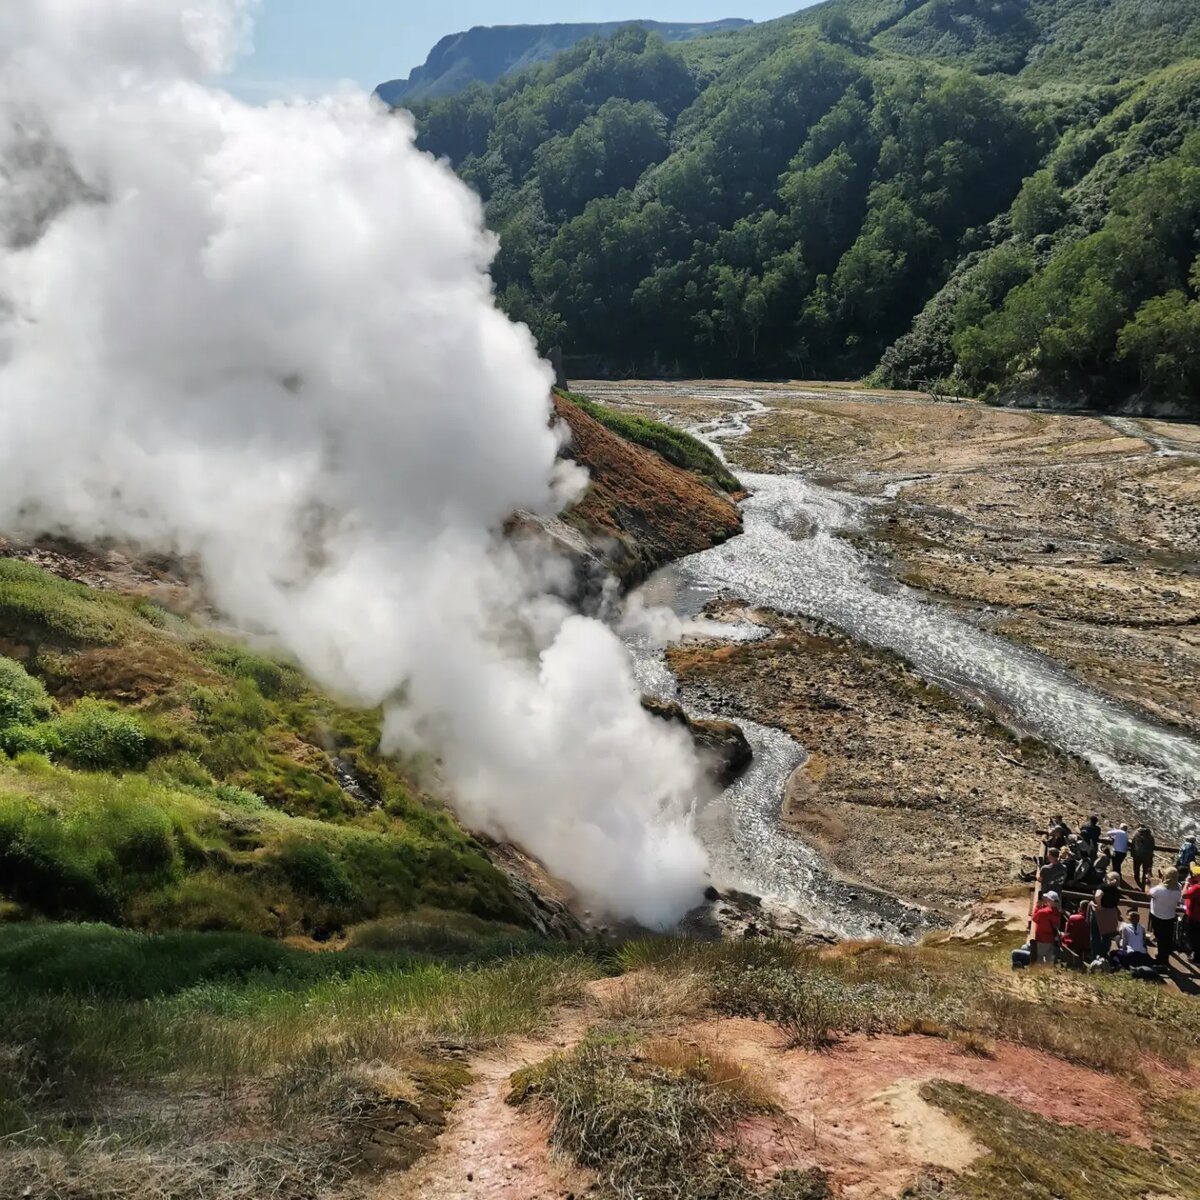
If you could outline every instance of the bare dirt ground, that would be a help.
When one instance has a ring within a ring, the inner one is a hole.
[[[795,737],[809,752],[808,762],[791,777],[782,817],[843,876],[946,914],[958,914],[976,898],[1016,882],[1040,822],[1067,797],[1072,807],[1093,809],[1119,821],[1132,819],[1121,799],[1080,763],[1036,744],[1021,744],[983,712],[925,684],[899,660],[864,647],[836,631],[807,622],[767,616],[775,635],[765,641],[727,645],[686,645],[668,651],[668,662],[691,696],[715,710],[778,727]]]
[[[1000,1097],[1052,1121],[1102,1130],[1140,1145],[1148,1144],[1141,1130],[1142,1098],[1134,1089],[1100,1073],[1030,1050],[1005,1044],[995,1045],[989,1058],[965,1054],[951,1041],[923,1036],[848,1037],[828,1051],[781,1050],[778,1030],[758,1022],[729,1018],[697,1026],[683,1038],[720,1043],[725,1053],[768,1074],[782,1099],[782,1114],[751,1120],[740,1132],[746,1158],[764,1176],[786,1167],[818,1167],[828,1173],[837,1196],[852,1200],[897,1196],[930,1168],[961,1172],[985,1152],[954,1119],[920,1097],[920,1086],[935,1079],[955,1082]]]
[[[587,1193],[593,1181],[588,1173],[553,1156],[548,1141],[548,1124],[528,1110],[507,1104],[513,1073],[579,1043],[594,1013],[586,1008],[564,1010],[540,1036],[512,1043],[472,1062],[472,1081],[456,1102],[447,1126],[435,1149],[407,1173],[388,1177],[369,1196],[373,1200],[553,1200]]]
[[[998,630],[1035,646],[1094,686],[1165,721],[1200,731],[1200,427],[1176,423],[996,409],[975,404],[933,405],[904,397],[843,395],[835,400],[781,397],[733,452],[754,468],[802,467],[843,488],[876,495],[898,493],[876,534],[893,556],[901,579],[964,606],[988,609]]]
[[[818,1168],[827,1173],[834,1195],[849,1200],[898,1197],[915,1182],[940,1173],[965,1171],[986,1152],[954,1118],[921,1096],[922,1085],[935,1080],[957,1083],[1001,1098],[1053,1122],[1095,1129],[1141,1147],[1150,1144],[1142,1122],[1146,1094],[1112,1076],[1004,1042],[972,1055],[951,1040],[926,1036],[848,1036],[824,1052],[786,1048],[776,1026],[748,1019],[720,1018],[693,1022],[673,1031],[672,1038],[702,1055],[714,1049],[770,1085],[779,1111],[747,1120],[737,1129],[734,1149],[753,1177],[764,1182],[785,1169]],[[556,1157],[547,1146],[548,1125],[527,1108],[506,1104],[512,1072],[580,1042],[595,1008],[562,1013],[544,1036],[512,1045],[472,1063],[473,1081],[458,1101],[436,1148],[407,1173],[390,1176],[372,1193],[371,1200],[563,1200],[594,1191],[594,1177]],[[595,988],[610,994],[630,981],[604,980]]]

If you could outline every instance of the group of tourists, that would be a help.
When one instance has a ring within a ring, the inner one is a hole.
[[[1185,837],[1171,867],[1154,876],[1155,840],[1146,825],[1131,833],[1124,823],[1106,831],[1095,814],[1074,834],[1059,815],[1053,818],[1044,837],[1044,851],[1037,875],[1039,897],[1031,918],[1029,944],[1013,954],[1013,966],[1059,962],[1085,969],[1129,969],[1147,975],[1166,970],[1177,943],[1177,926],[1183,930],[1182,952],[1189,953],[1193,963],[1200,964],[1200,849],[1194,836]],[[1149,930],[1143,922],[1138,908],[1128,903],[1124,866],[1131,859],[1134,889],[1148,892]],[[1151,958],[1150,941],[1156,953]]]

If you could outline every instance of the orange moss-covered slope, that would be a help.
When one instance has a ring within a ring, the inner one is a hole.
[[[589,469],[592,482],[585,496],[565,517],[592,541],[606,541],[603,550],[612,568],[626,585],[635,584],[660,565],[719,543],[741,532],[741,516],[735,504],[698,476],[669,463],[658,454],[619,437],[563,397],[555,395],[556,414],[571,427],[573,439],[565,454]]]

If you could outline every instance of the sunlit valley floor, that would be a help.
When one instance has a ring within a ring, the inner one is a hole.
[[[1013,885],[1033,827],[1053,807],[1129,818],[1165,800],[1021,723],[1020,714],[837,621],[831,593],[794,593],[792,604],[713,583],[757,529],[753,497],[738,518],[719,461],[657,426],[631,427],[613,412],[708,428],[742,477],[799,471],[840,495],[865,497],[862,519],[837,531],[797,512],[790,540],[825,535],[868,558],[885,597],[894,572],[938,610],[1050,656],[1083,685],[1188,744],[1196,729],[1198,474],[1192,427],[926,404],[921,397],[707,384],[579,386],[608,408],[570,417],[596,485],[566,527],[601,548],[580,573],[613,567],[632,585],[676,559],[675,596],[757,636],[735,642],[691,637],[664,655],[686,709],[790,736],[803,752],[798,769],[774,779],[764,856],[803,846],[826,893],[807,918],[884,913],[884,894],[938,928],[917,944],[742,936],[722,941],[588,935],[562,886],[459,828],[444,807],[436,763],[378,755],[378,720],[324,696],[291,665],[218,629],[180,564],[55,543],[9,544],[0,565],[0,892],[0,1197],[320,1198],[647,1196],[735,1198],[1093,1196],[1097,1172],[1116,1198],[1195,1196],[1200,1104],[1192,1083],[1200,1017],[1195,998],[1118,977],[1010,973],[1007,952],[1024,934],[1024,893]],[[735,431],[721,427],[749,396],[763,409]],[[1181,814],[1163,807],[1162,832],[1176,834]],[[718,863],[733,885],[743,858]]]

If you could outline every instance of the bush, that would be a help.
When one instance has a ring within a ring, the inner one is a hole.
[[[62,741],[55,726],[51,722],[35,725],[14,725],[0,731],[0,749],[13,758],[29,753],[50,757],[58,755],[62,749]]]
[[[323,846],[313,843],[294,842],[283,847],[275,859],[288,883],[299,895],[316,899],[331,905],[350,905],[359,899],[360,892],[343,865]]]
[[[145,729],[136,718],[112,706],[90,699],[82,699],[54,724],[61,743],[61,756],[72,765],[87,770],[109,770],[138,769],[145,766],[149,756]]]
[[[40,680],[30,676],[21,664],[12,659],[0,655],[0,732],[15,725],[31,725],[48,718],[53,710],[53,706]]]
[[[178,877],[182,868],[174,823],[161,809],[147,802],[117,797],[64,814],[25,798],[0,795],[0,876],[5,894],[50,915],[110,919],[120,918],[130,897],[149,888],[159,887]]]
[[[671,1200],[700,1197],[706,1200],[812,1200],[829,1194],[820,1175],[786,1172],[761,1187],[754,1186],[727,1143],[738,1120],[770,1106],[768,1088],[747,1085],[745,1074],[731,1060],[665,1052],[662,1045],[643,1048],[585,1041],[576,1051],[514,1074],[511,1102],[518,1103],[537,1097],[553,1111],[552,1142],[584,1167],[594,1169],[615,1196],[653,1196]]]

